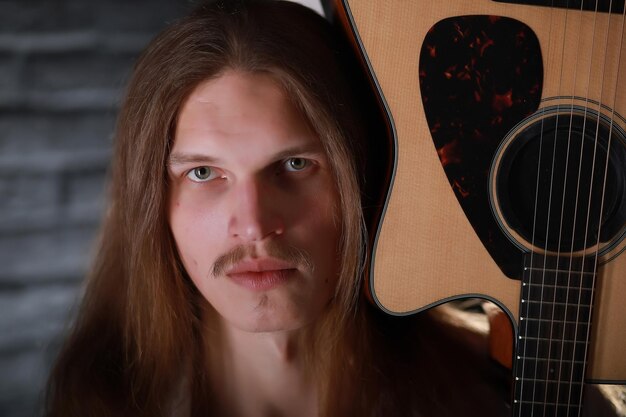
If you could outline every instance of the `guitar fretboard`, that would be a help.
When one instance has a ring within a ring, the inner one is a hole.
[[[611,13],[621,14],[624,10],[624,0],[495,0],[503,3],[520,4],[539,6],[562,8],[577,11],[589,11],[606,12],[611,11]]]
[[[514,416],[525,417],[559,416],[566,417],[580,416],[582,393],[590,331],[595,265],[593,258],[573,257],[558,257],[530,254],[525,256],[521,296],[519,330],[515,362]]]

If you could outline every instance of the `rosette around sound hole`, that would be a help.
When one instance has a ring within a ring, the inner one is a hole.
[[[594,112],[581,110],[575,111],[545,113],[528,124],[513,136],[508,145],[503,148],[496,174],[495,190],[501,214],[506,225],[532,246],[555,252],[577,252],[623,238],[626,222],[626,137],[620,127]]]

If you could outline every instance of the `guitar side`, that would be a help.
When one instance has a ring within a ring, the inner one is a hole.
[[[626,114],[626,95],[624,85],[623,65],[617,60],[609,61],[604,73],[604,80],[595,73],[584,73],[584,68],[591,68],[590,62],[602,59],[602,50],[598,49],[597,55],[583,56],[568,54],[562,47],[577,31],[589,29],[593,23],[590,13],[584,13],[581,20],[565,19],[565,11],[497,3],[486,0],[467,1],[455,0],[440,3],[420,1],[388,3],[371,0],[344,0],[344,4],[378,84],[394,126],[397,151],[392,186],[387,197],[384,213],[374,244],[369,277],[372,296],[381,308],[393,314],[404,315],[423,310],[454,298],[477,296],[492,299],[507,311],[515,325],[519,320],[520,281],[507,277],[491,256],[475,232],[456,199],[441,165],[440,156],[434,146],[422,103],[418,72],[420,46],[434,24],[450,16],[475,15],[493,15],[510,17],[525,23],[537,34],[544,56],[545,67],[543,97],[554,97],[564,95],[587,97],[593,100],[611,97],[610,107],[622,114]],[[626,381],[626,357],[621,352],[621,345],[626,339],[626,304],[621,301],[626,294],[626,256],[623,241],[606,255],[607,262],[599,265],[592,333],[592,341],[587,380],[613,382]],[[619,39],[588,39],[584,41],[617,45]],[[622,61],[626,61],[626,46],[622,46]],[[589,91],[581,80],[590,80]],[[576,66],[578,73],[563,69]]]

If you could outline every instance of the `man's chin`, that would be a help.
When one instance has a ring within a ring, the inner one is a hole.
[[[288,332],[296,331],[306,328],[316,320],[316,317],[312,317],[308,315],[304,316],[297,316],[291,315],[287,317],[275,314],[271,314],[271,312],[264,312],[261,316],[257,315],[244,320],[228,320],[229,324],[241,331],[253,333],[265,333]]]

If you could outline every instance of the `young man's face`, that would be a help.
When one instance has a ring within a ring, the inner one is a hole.
[[[273,331],[297,329],[313,321],[327,304],[334,292],[339,270],[338,242],[340,234],[339,202],[329,163],[319,139],[276,82],[268,75],[229,71],[218,78],[204,82],[196,88],[182,107],[168,163],[170,180],[169,221],[184,267],[201,293],[229,324],[248,331]]]

